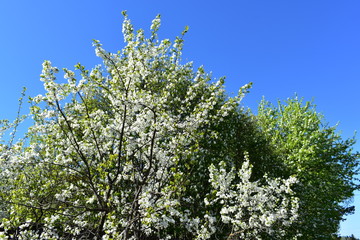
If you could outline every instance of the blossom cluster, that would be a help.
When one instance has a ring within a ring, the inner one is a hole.
[[[229,164],[244,162],[236,175],[233,169],[226,171],[226,163],[222,160],[228,153],[220,148],[217,154],[213,147],[220,143],[223,132],[222,126],[230,126],[234,118],[241,118],[239,103],[249,86],[244,86],[234,98],[226,97],[223,78],[214,82],[201,66],[196,72],[191,63],[181,64],[182,37],[177,38],[172,45],[170,40],[158,40],[157,34],[160,24],[160,17],[155,18],[151,26],[151,38],[146,38],[142,29],[135,33],[130,21],[125,15],[123,30],[126,46],[121,52],[114,54],[105,51],[99,41],[94,41],[96,55],[103,59],[103,66],[98,66],[90,71],[80,64],[76,65],[77,73],[63,68],[65,83],[57,82],[58,68],[52,66],[50,61],[44,61],[41,77],[46,93],[32,98],[31,115],[35,124],[29,128],[27,144],[14,144],[5,161],[2,149],[1,161],[6,162],[0,171],[2,184],[6,183],[9,189],[4,189],[0,197],[9,207],[4,216],[1,226],[4,230],[2,237],[29,239],[142,239],[150,238],[167,239],[177,238],[188,239],[208,239],[218,236],[261,236],[262,232],[274,236],[279,235],[297,216],[297,203],[291,192],[292,178],[286,180],[265,178],[265,184],[250,180],[251,170],[249,160],[234,156],[228,157]],[[228,136],[232,136],[232,130],[228,127]]]

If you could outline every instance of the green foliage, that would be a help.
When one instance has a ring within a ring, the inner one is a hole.
[[[123,31],[126,47],[117,53],[105,52],[99,41],[94,40],[95,53],[103,60],[103,65],[88,70],[79,63],[75,67],[78,74],[68,69],[63,69],[66,84],[57,81],[59,70],[48,61],[44,62],[41,77],[46,93],[30,99],[33,124],[28,130],[27,139],[0,145],[0,165],[1,239],[297,239],[328,239],[336,233],[339,221],[350,209],[342,205],[357,187],[352,181],[358,166],[358,155],[351,152],[354,139],[343,141],[333,128],[323,126],[321,118],[310,105],[294,99],[276,108],[263,102],[256,117],[239,106],[250,85],[243,86],[236,97],[227,97],[223,86],[224,79],[215,80],[201,67],[195,71],[191,63],[182,63],[181,56],[183,37],[188,28],[173,43],[167,39],[159,41],[157,34],[160,26],[160,15],[152,21],[150,38],[146,38],[142,29],[135,31],[124,11]],[[0,133],[17,128],[20,117],[12,124],[3,120]]]
[[[294,232],[302,233],[300,239],[330,239],[338,230],[340,221],[348,214],[352,212],[354,208],[345,204],[353,195],[353,191],[360,187],[354,182],[354,176],[358,174],[359,154],[352,151],[352,147],[355,142],[354,138],[343,140],[336,132],[336,128],[328,126],[323,120],[323,116],[316,112],[315,107],[312,103],[293,98],[288,100],[284,103],[279,102],[276,107],[263,100],[259,107],[257,119],[258,123],[266,137],[273,145],[276,152],[287,167],[290,175],[297,175],[299,182],[295,189],[300,200],[299,217]]]

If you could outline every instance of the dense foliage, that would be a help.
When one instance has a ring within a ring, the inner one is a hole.
[[[335,132],[335,127],[330,127],[323,122],[323,116],[315,111],[315,107],[310,101],[303,104],[302,100],[295,98],[287,100],[285,104],[279,102],[278,106],[274,106],[264,101],[260,104],[257,119],[263,133],[272,144],[277,154],[286,165],[290,174],[297,176],[299,183],[295,186],[296,196],[301,199],[299,209],[299,217],[296,222],[296,227],[295,231],[301,233],[301,239],[313,239],[315,235],[317,239],[331,239],[335,234],[344,215],[351,213],[354,207],[343,204],[353,196],[353,191],[360,187],[353,181],[357,172],[359,155],[352,152],[352,147],[355,141],[353,138],[344,140]]]
[[[57,80],[58,69],[48,61],[44,62],[41,76],[46,92],[31,99],[31,116],[34,122],[24,139],[0,144],[0,212],[2,219],[0,235],[2,239],[278,239],[305,238],[320,239],[317,234],[332,235],[336,233],[339,221],[347,211],[342,205],[357,187],[352,181],[357,168],[357,155],[351,152],[352,140],[342,141],[333,128],[323,128],[317,113],[295,100],[280,106],[281,111],[263,105],[257,117],[240,107],[240,102],[251,85],[246,85],[239,90],[238,96],[228,97],[225,93],[222,79],[215,81],[201,68],[194,70],[191,63],[182,64],[181,57],[183,40],[180,36],[172,43],[167,39],[160,41],[156,35],[161,22],[159,17],[153,20],[150,37],[146,38],[143,29],[135,32],[125,13],[123,31],[126,47],[116,54],[106,52],[98,41],[94,41],[96,53],[103,61],[103,66],[97,66],[90,71],[80,64],[75,65],[78,73],[63,68],[67,82],[62,83]],[[20,119],[13,124],[3,120],[1,134],[11,127],[16,129]],[[311,228],[303,220],[310,219]]]

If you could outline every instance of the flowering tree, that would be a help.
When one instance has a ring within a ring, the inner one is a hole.
[[[173,44],[167,39],[160,41],[156,35],[161,22],[159,17],[153,20],[151,27],[151,37],[145,38],[143,29],[136,32],[124,12],[123,32],[126,46],[121,52],[115,54],[106,52],[98,41],[94,41],[97,56],[102,58],[104,66],[98,66],[89,71],[79,64],[75,65],[79,74],[64,68],[66,83],[58,83],[56,77],[59,70],[48,61],[44,62],[41,77],[47,94],[32,98],[31,115],[35,123],[29,129],[27,141],[21,141],[1,150],[1,201],[8,206],[2,213],[2,238],[20,239],[181,239],[238,238],[242,239],[274,237],[281,237],[297,216],[298,199],[294,197],[291,188],[296,179],[292,177],[286,179],[263,177],[251,177],[251,164],[245,150],[234,146],[218,147],[235,140],[239,130],[234,123],[250,121],[238,106],[249,85],[244,86],[234,98],[226,97],[223,86],[223,78],[214,83],[201,67],[194,71],[191,63],[181,64],[182,37],[177,37]]]

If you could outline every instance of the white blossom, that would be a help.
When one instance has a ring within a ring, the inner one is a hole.
[[[225,163],[235,164],[239,159],[225,149],[217,148],[224,140],[221,124],[231,127],[232,121],[241,119],[239,112],[239,102],[248,88],[244,87],[236,98],[226,97],[222,79],[213,83],[202,67],[194,72],[192,63],[182,64],[180,59],[183,40],[177,37],[172,48],[169,40],[158,41],[156,32],[161,24],[158,16],[151,24],[152,36],[146,40],[143,30],[136,32],[124,13],[123,31],[126,47],[118,54],[106,53],[98,40],[94,41],[95,53],[104,63],[87,72],[79,63],[76,67],[80,74],[64,68],[65,83],[56,82],[57,68],[52,66],[50,61],[44,61],[41,77],[46,93],[32,99],[32,112],[34,125],[29,128],[29,141],[25,144],[21,141],[7,149],[0,144],[1,167],[0,172],[1,184],[6,183],[7,188],[0,197],[11,203],[11,207],[6,213],[2,225],[11,235],[11,226],[23,226],[22,239],[79,239],[139,239],[146,236],[156,237],[160,239],[171,239],[175,233],[196,239],[212,239],[218,235],[233,234],[243,238],[257,236],[264,231],[272,236],[281,236],[283,227],[291,225],[297,214],[297,199],[293,197],[291,187],[296,181],[294,177],[287,180],[264,178],[265,183],[251,180],[251,164],[247,158],[236,174],[236,168]],[[42,233],[26,229],[35,222],[41,223]],[[226,225],[232,232],[223,233],[219,223]],[[21,225],[25,216],[30,218],[26,225]],[[227,138],[232,139],[233,132],[229,129]]]

